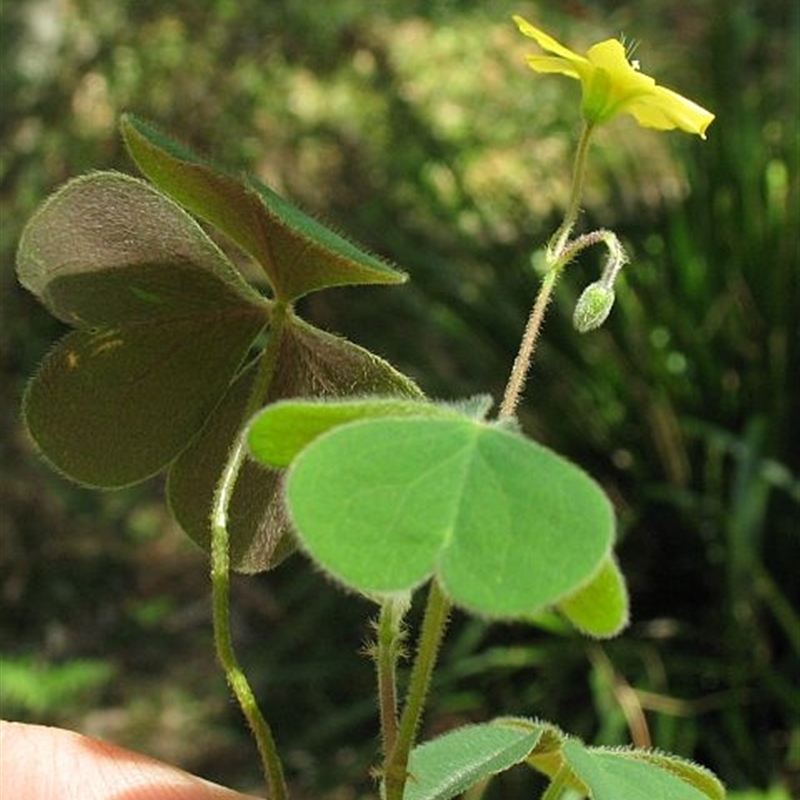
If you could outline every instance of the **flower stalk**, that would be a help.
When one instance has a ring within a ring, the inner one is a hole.
[[[590,141],[594,126],[586,121],[583,127],[575,155],[569,201],[563,221],[551,238],[546,249],[546,272],[528,319],[518,353],[515,359],[500,407],[499,419],[507,419],[514,415],[523,391],[537,343],[548,304],[561,271],[582,249],[595,241],[590,233],[570,243],[569,239],[579,214]]]
[[[550,240],[547,247],[547,269],[559,268],[569,261],[572,256],[559,266],[559,262],[564,251],[579,214],[590,141],[594,126],[586,121],[583,126],[578,144],[574,161],[570,194],[566,212],[563,221]]]

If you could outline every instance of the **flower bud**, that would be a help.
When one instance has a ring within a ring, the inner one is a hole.
[[[573,316],[573,324],[576,330],[584,334],[601,326],[608,316],[613,305],[615,297],[613,289],[609,286],[604,285],[600,280],[586,287],[577,302]]]

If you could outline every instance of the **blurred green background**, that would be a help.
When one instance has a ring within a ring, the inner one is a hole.
[[[2,484],[0,700],[4,717],[66,725],[134,747],[240,789],[260,790],[255,751],[213,659],[206,560],[168,519],[159,480],[114,494],[77,489],[41,464],[19,423],[19,403],[26,379],[63,328],[14,282],[14,251],[23,223],[60,182],[91,169],[134,171],[115,128],[121,110],[134,111],[231,169],[251,169],[281,192],[409,271],[412,281],[400,289],[337,289],[303,301],[306,317],[387,357],[438,398],[490,391],[499,399],[538,281],[530,259],[556,226],[565,202],[577,125],[578,85],[564,78],[531,74],[522,58],[536,46],[518,35],[509,15],[519,12],[577,50],[620,33],[637,40],[642,69],[717,113],[706,140],[639,129],[627,118],[599,131],[593,146],[582,225],[614,227],[632,253],[609,324],[584,337],[570,327],[571,308],[582,287],[596,278],[600,254],[589,253],[567,271],[550,314],[520,416],[527,432],[582,464],[605,485],[619,510],[622,564],[632,591],[632,626],[620,639],[603,643],[456,616],[446,643],[425,734],[499,714],[541,715],[594,743],[648,743],[701,761],[750,798],[800,796],[800,471],[798,105],[798,4],[784,0],[651,0],[507,4],[498,0],[336,0],[323,4],[293,0],[3,0],[0,33],[0,257],[2,304]],[[377,738],[371,664],[358,653],[369,634],[370,605],[336,591],[297,555],[272,574],[234,580],[234,632],[241,655],[282,746],[297,798],[353,798],[369,795]],[[529,798],[540,782],[521,767],[495,783],[490,798]]]

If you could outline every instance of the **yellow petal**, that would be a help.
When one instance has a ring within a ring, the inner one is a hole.
[[[636,70],[628,61],[622,44],[616,40],[607,40],[591,47],[588,53],[590,63],[597,68],[605,71],[614,87],[615,96],[621,96],[649,92],[656,84],[654,79]]]
[[[555,56],[536,56],[532,55],[526,57],[526,63],[535,71],[542,73],[555,73],[564,74],[580,80],[582,76],[573,63],[563,58]]]
[[[587,62],[585,58],[567,48],[544,32],[534,26],[519,15],[514,15],[513,19],[521,33],[526,36],[535,40],[540,47],[548,52],[553,53],[569,61]]]
[[[664,130],[676,128],[705,137],[705,131],[716,116],[690,100],[673,91],[661,86],[655,86],[651,93],[634,99],[625,104],[624,111],[633,115],[641,126]]]
[[[639,97],[650,94],[656,84],[652,78],[639,72],[628,62],[623,45],[618,40],[607,40],[591,47],[587,54],[593,71],[583,80],[584,88],[582,108],[586,119],[597,124],[601,124],[613,118],[623,111],[629,102]]]
[[[611,73],[625,75],[629,73],[640,75],[628,61],[624,47],[620,41],[615,39],[608,39],[591,46],[587,53],[587,59],[595,66],[606,69]]]

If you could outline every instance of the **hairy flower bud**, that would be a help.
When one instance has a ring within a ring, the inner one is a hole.
[[[573,316],[573,324],[576,330],[584,334],[601,326],[608,316],[613,305],[615,297],[613,289],[598,280],[586,287],[577,302]]]

